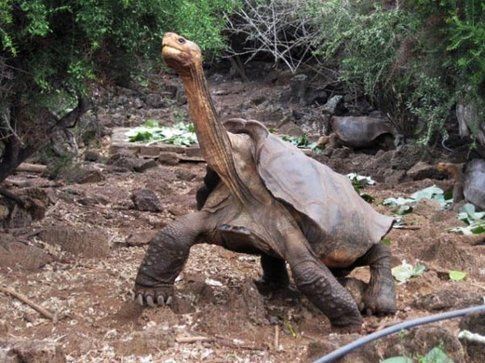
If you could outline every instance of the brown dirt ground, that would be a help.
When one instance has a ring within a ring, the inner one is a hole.
[[[98,183],[65,185],[51,189],[53,203],[42,221],[34,223],[25,233],[53,224],[62,223],[77,228],[102,228],[109,236],[111,250],[106,258],[89,258],[74,257],[58,250],[49,250],[60,259],[31,273],[18,268],[1,270],[0,282],[26,295],[32,300],[58,314],[60,320],[55,324],[42,318],[27,306],[8,296],[0,293],[0,339],[50,339],[60,344],[69,361],[126,362],[224,361],[255,362],[308,361],[308,344],[325,343],[333,333],[326,318],[302,296],[292,290],[263,296],[258,293],[252,281],[261,275],[258,257],[233,253],[218,247],[202,244],[192,248],[189,260],[176,285],[177,296],[172,308],[141,309],[131,301],[130,294],[138,266],[147,246],[127,246],[125,242],[130,235],[158,230],[177,216],[195,209],[195,191],[204,175],[204,165],[186,163],[175,166],[160,166],[141,173],[104,172],[106,179]],[[393,229],[389,235],[396,265],[405,260],[413,264],[420,261],[428,267],[423,275],[397,287],[398,299],[398,313],[390,317],[365,317],[364,332],[371,332],[390,324],[436,312],[415,303],[428,295],[438,295],[444,291],[458,291],[460,296],[483,296],[485,290],[484,247],[473,238],[461,236],[447,231],[450,227],[461,225],[453,211],[439,211],[428,205],[422,205],[404,219],[417,229]],[[390,215],[390,210],[380,204],[385,197],[406,195],[423,187],[438,183],[432,179],[390,186],[378,184],[365,190],[375,198],[375,209]],[[161,213],[141,212],[133,209],[130,194],[136,188],[150,188],[160,197],[163,208]],[[466,281],[454,282],[448,280],[447,273],[451,268],[468,272]],[[457,320],[437,324],[455,333],[459,330]],[[210,341],[181,342],[181,337],[207,336]],[[359,268],[353,275],[368,280],[367,268]],[[32,178],[24,174],[11,177],[15,179],[28,178],[35,183],[46,182],[39,177]],[[35,244],[45,247],[36,235],[29,239]],[[279,336],[278,347],[274,346],[276,330]],[[448,310],[456,301],[446,302]]]

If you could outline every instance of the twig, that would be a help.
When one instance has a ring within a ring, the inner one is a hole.
[[[21,163],[16,169],[17,172],[24,172],[41,173],[45,172],[47,168],[47,166],[39,164],[25,163]]]
[[[415,226],[395,226],[392,228],[396,229],[407,230],[417,230],[421,229],[421,227]]]
[[[199,342],[210,342],[218,344],[232,348],[244,349],[249,350],[264,350],[264,348],[257,347],[240,344],[235,343],[223,337],[217,336],[212,337],[204,336],[186,336],[188,337],[181,336],[177,336],[175,341],[179,343],[185,343],[189,344]]]
[[[23,294],[19,293],[12,289],[4,286],[0,286],[0,292],[2,292],[7,295],[10,295],[15,298],[29,306],[33,309],[40,313],[45,318],[49,319],[55,323],[57,322],[57,314],[53,314],[41,306],[35,303]]]
[[[274,347],[275,351],[278,351],[279,349],[279,325],[275,325],[274,343]]]

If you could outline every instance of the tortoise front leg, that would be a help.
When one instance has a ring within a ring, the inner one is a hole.
[[[176,278],[182,270],[189,255],[189,250],[198,240],[201,235],[207,228],[207,214],[204,212],[195,212],[182,217],[176,220],[165,227],[151,240],[147,251],[138,271],[134,290],[136,299],[141,306],[145,304],[152,306],[159,304],[170,303],[173,293],[173,285]]]
[[[395,286],[391,271],[391,253],[390,248],[380,243],[371,247],[367,253],[356,261],[353,267],[369,265],[371,277],[367,288],[364,294],[364,309],[368,314],[371,313],[381,315],[394,314],[396,311],[396,297]]]
[[[288,241],[286,258],[290,265],[295,282],[299,290],[328,317],[333,327],[342,328],[347,331],[356,331],[360,330],[363,320],[358,308],[354,300],[350,294],[336,279],[328,268],[316,258],[309,248],[303,236],[295,236],[298,237]]]

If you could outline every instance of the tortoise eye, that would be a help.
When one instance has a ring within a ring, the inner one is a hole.
[[[179,39],[178,37],[178,42],[179,44],[183,44],[187,41],[185,39],[180,37]]]

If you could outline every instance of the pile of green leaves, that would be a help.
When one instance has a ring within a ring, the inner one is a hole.
[[[363,176],[356,173],[350,173],[346,175],[347,177],[351,182],[356,192],[365,200],[369,203],[371,203],[376,199],[369,194],[364,192],[362,192],[362,188],[367,187],[365,186],[375,185],[375,181],[369,176]]]
[[[442,189],[434,185],[421,190],[414,193],[408,198],[404,197],[400,197],[396,198],[392,197],[388,198],[383,201],[383,204],[389,206],[394,207],[394,213],[399,215],[403,215],[412,212],[414,204],[419,201],[423,199],[429,199],[438,202],[443,209],[451,205],[452,201],[451,196],[446,194]]]
[[[149,144],[159,142],[181,146],[190,146],[197,143],[197,138],[195,132],[194,126],[191,124],[178,123],[171,127],[159,125],[158,121],[154,120],[148,120],[141,126],[129,130],[126,134],[130,142],[140,142]]]
[[[299,148],[311,148],[311,149],[315,148],[316,143],[311,143],[308,138],[307,134],[303,134],[299,136],[281,135],[280,134],[281,139],[294,145],[298,147]]]
[[[458,219],[462,221],[468,225],[465,227],[456,227],[451,229],[450,231],[460,233],[465,235],[469,235],[485,233],[485,212],[476,212],[474,205],[470,203],[466,203],[461,209],[458,215]]]

